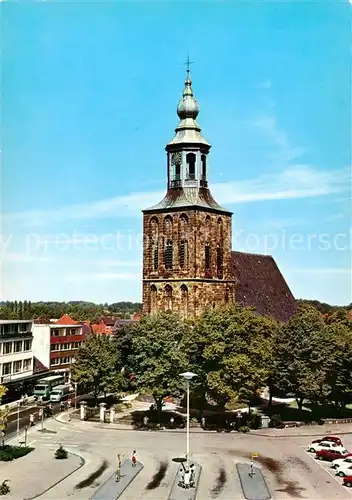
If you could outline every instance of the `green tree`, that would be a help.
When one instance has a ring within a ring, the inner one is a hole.
[[[118,392],[121,388],[122,381],[121,374],[116,371],[116,366],[118,362],[117,358],[118,354],[113,343],[108,336],[91,335],[79,350],[75,362],[72,366],[72,379],[80,385],[81,390],[88,392],[93,392],[96,398],[100,393],[113,392]]]
[[[8,407],[3,408],[5,409],[0,409],[0,430],[4,430],[4,429],[6,425],[7,419],[10,411]],[[5,386],[1,385],[0,386],[0,407],[1,405],[2,399],[6,393],[7,392],[7,388]]]
[[[335,405],[337,409],[345,407],[347,403],[352,402],[352,380],[351,376],[352,370],[352,329],[347,326],[344,320],[329,324],[325,328],[325,336],[329,346],[330,350],[328,362],[327,377],[326,381],[329,388],[329,393],[328,397]]]
[[[230,399],[246,402],[249,404],[260,388],[264,387],[271,372],[271,356],[273,336],[278,327],[277,323],[271,319],[257,315],[253,309],[236,306],[208,310],[196,322],[192,336],[189,341],[195,343],[191,348],[191,357],[194,361],[208,394],[223,408]]]
[[[184,339],[188,332],[186,324],[182,322],[179,316],[170,312],[166,312],[155,315],[144,317],[132,327],[133,335],[133,364],[136,385],[139,390],[153,395],[159,413],[161,413],[163,398],[169,395],[180,396],[185,391],[185,384],[180,374],[188,369],[188,359],[185,349]]]
[[[308,399],[313,403],[317,404],[325,400],[329,392],[329,388],[326,382],[331,346],[328,341],[329,337],[325,328],[322,314],[310,304],[300,304],[297,311],[283,327],[277,336],[275,344],[275,383],[279,389],[285,392],[287,396],[296,398],[298,408],[302,409],[304,399]]]

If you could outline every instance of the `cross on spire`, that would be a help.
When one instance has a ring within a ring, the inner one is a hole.
[[[190,61],[189,55],[188,53],[187,60],[184,64],[187,66],[187,72],[191,71],[190,70],[190,65],[194,63],[194,61]]]

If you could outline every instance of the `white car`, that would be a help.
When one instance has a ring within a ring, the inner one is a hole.
[[[343,449],[343,447],[341,446],[337,446],[336,443],[327,441],[321,441],[323,442],[315,443],[311,443],[307,448],[309,452],[315,453],[318,451],[322,450],[339,449]]]
[[[337,475],[343,477],[352,475],[352,464],[350,463],[345,464],[347,465],[342,465],[337,469],[336,474]]]
[[[348,464],[352,465],[352,453],[351,456],[345,457],[347,458],[336,459],[332,461],[331,466],[331,467],[336,469],[340,467]]]

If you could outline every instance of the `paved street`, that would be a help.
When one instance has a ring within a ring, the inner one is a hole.
[[[46,428],[57,432],[57,434],[43,434],[34,429],[29,430],[29,440],[35,448],[55,450],[61,442],[68,450],[82,455],[86,462],[85,466],[40,498],[60,500],[68,495],[78,498],[90,498],[102,483],[111,475],[115,468],[117,453],[121,453],[129,459],[133,449],[137,449],[137,457],[145,467],[120,498],[124,500],[167,500],[177,467],[173,459],[184,455],[186,442],[185,433],[120,430],[107,424],[101,425],[96,423],[73,420],[69,423],[62,423],[55,420],[50,420],[45,423]],[[341,486],[341,479],[336,480],[329,470],[329,466],[316,461],[304,449],[313,438],[298,435],[291,437],[284,437],[282,431],[275,437],[264,437],[252,434],[244,435],[236,433],[226,434],[197,432],[191,434],[191,455],[202,467],[198,496],[200,500],[216,498],[223,500],[244,499],[236,470],[236,462],[247,462],[251,452],[259,452],[258,466],[262,468],[273,498],[279,500],[301,498],[315,500],[352,499],[351,490]],[[76,484],[86,479],[103,464],[105,459],[108,463],[100,477],[95,479],[86,487],[74,490]],[[347,448],[352,449],[352,433],[342,437]],[[346,432],[347,428],[341,425],[340,430]]]

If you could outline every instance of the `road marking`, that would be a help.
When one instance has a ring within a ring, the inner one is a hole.
[[[332,471],[335,471],[335,469],[327,468],[324,465],[324,461],[322,461],[315,459],[315,454],[311,453],[310,453],[305,450],[308,455],[314,462],[315,463],[317,464],[325,471],[336,481],[337,481],[340,486],[343,487],[343,483],[341,482],[341,478],[337,477],[338,476],[333,475]],[[345,489],[352,495],[352,491],[348,488]],[[300,447],[303,449],[304,449],[302,446]]]
[[[34,445],[33,444],[37,441],[35,440],[31,441],[29,444],[28,442],[28,446]]]

